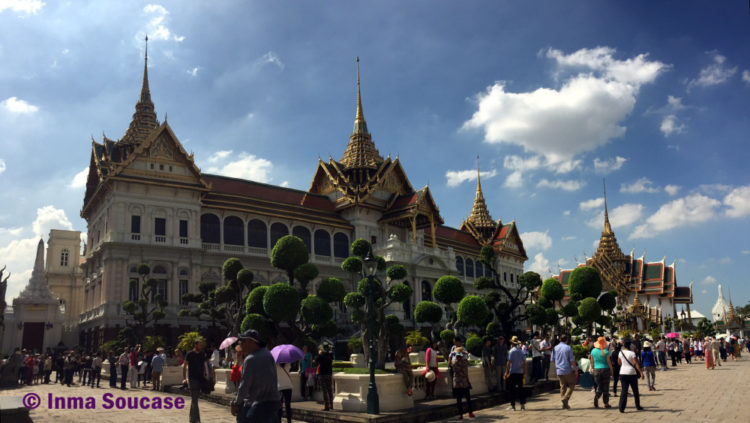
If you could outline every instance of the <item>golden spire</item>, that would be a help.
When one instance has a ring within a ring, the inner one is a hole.
[[[343,157],[340,162],[348,168],[362,168],[377,169],[383,160],[373,142],[365,121],[362,109],[359,69],[359,59],[357,56],[357,107],[353,131]]]
[[[643,306],[639,298],[639,295],[637,291],[636,292],[635,297],[633,303],[630,308],[630,313],[635,315],[639,315],[641,314],[643,310]]]
[[[143,141],[154,128],[159,126],[153,103],[150,96],[147,67],[148,55],[147,45],[148,39],[146,35],[145,40],[146,45],[145,49],[144,68],[142,87],[139,100],[135,107],[136,111],[133,115],[129,128],[120,141],[128,143],[138,143]]]
[[[481,186],[479,162],[479,156],[477,156],[477,186],[475,198],[472,210],[468,220],[475,226],[479,228],[495,228],[495,224],[489,212],[484,199]]]
[[[603,179],[604,193],[604,233],[612,233],[612,231],[608,216],[607,200],[606,193],[606,181],[607,180]]]

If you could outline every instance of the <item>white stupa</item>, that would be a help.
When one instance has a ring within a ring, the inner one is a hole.
[[[714,322],[719,321],[723,321],[726,317],[730,310],[729,303],[725,300],[723,295],[722,286],[718,284],[718,298],[712,310],[712,317]]]

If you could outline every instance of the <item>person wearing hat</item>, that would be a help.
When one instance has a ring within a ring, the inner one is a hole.
[[[641,352],[641,358],[644,374],[645,372],[647,379],[647,383],[651,392],[656,390],[654,386],[655,382],[655,359],[653,351],[651,349],[652,345],[649,341],[645,341],[643,345],[643,349]]]
[[[605,337],[599,337],[590,353],[589,358],[593,370],[593,374],[596,385],[596,391],[594,399],[594,407],[599,408],[598,401],[601,396],[603,398],[605,408],[612,408],[609,404],[609,384],[610,378],[613,372],[611,362],[609,349],[607,347],[607,343]]]
[[[316,361],[318,365],[318,373],[317,378],[323,394],[324,406],[322,410],[324,411],[328,411],[333,409],[332,366],[332,357],[330,353],[330,345],[328,342],[324,342],[321,346]]]
[[[250,329],[240,334],[239,343],[246,354],[242,367],[242,376],[238,389],[237,397],[232,406],[232,414],[237,416],[237,423],[255,422],[262,423],[269,423],[278,421],[278,412],[281,407],[281,403],[277,383],[277,373],[275,361],[256,330]]]
[[[576,385],[577,367],[572,348],[567,343],[568,338],[566,334],[560,335],[560,341],[553,351],[552,359],[555,363],[556,367],[556,373],[559,379],[562,405],[562,409],[570,409],[569,400]]]
[[[453,393],[457,401],[457,405],[459,413],[459,420],[463,418],[463,411],[462,402],[463,398],[466,398],[468,415],[471,418],[475,418],[472,410],[470,390],[471,388],[471,384],[469,379],[468,368],[467,353],[464,347],[458,347],[456,348],[454,356],[451,363],[454,370],[454,374],[452,379],[453,387]]]
[[[515,411],[516,398],[521,403],[521,410],[525,410],[525,405],[526,401],[523,386],[523,382],[527,372],[525,354],[521,348],[521,343],[516,335],[510,339],[511,349],[508,355],[508,360],[505,367],[505,378],[507,382],[506,386],[510,393],[511,406],[507,409]]]

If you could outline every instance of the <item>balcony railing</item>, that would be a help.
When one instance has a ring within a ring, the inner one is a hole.
[[[156,243],[166,243],[166,236],[162,235],[155,235],[154,239]]]
[[[226,245],[226,243],[223,247],[223,251],[244,253],[245,252],[245,248],[244,246],[230,245]]]
[[[189,243],[189,241],[187,237],[180,237],[180,244],[183,245],[188,245]]]
[[[220,250],[220,244],[214,243],[209,243],[204,242],[202,245],[203,250],[207,251],[216,250]]]
[[[131,233],[131,240],[136,241],[140,241],[141,237],[140,233]]]
[[[268,254],[268,250],[267,248],[257,247],[248,247],[248,253],[254,255],[267,256]]]

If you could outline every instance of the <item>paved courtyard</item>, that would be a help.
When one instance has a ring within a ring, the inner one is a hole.
[[[750,377],[750,359],[743,357],[742,361],[734,362],[729,361],[709,372],[700,361],[689,366],[684,364],[665,372],[657,372],[656,381],[657,392],[649,392],[645,386],[645,382],[641,382],[641,403],[645,410],[639,412],[635,410],[631,396],[625,415],[617,411],[617,397],[611,398],[612,409],[594,409],[593,404],[593,394],[588,390],[577,388],[571,399],[572,410],[560,410],[559,394],[554,392],[537,396],[529,399],[526,411],[507,411],[507,404],[488,409],[480,410],[475,413],[477,423],[498,421],[505,419],[522,422],[540,421],[573,422],[601,420],[612,422],[658,420],[662,422],[693,422],[746,421],[746,403],[750,396],[746,385]],[[156,423],[187,422],[190,402],[188,397],[137,389],[122,391],[118,389],[81,387],[77,386],[71,388],[50,384],[0,391],[0,396],[22,396],[32,393],[38,394],[42,403],[30,413],[34,422],[49,422],[62,423],[88,421],[99,423],[136,421],[140,423]],[[157,396],[165,406],[167,397],[171,399],[184,398],[183,409],[128,409],[125,400],[135,397],[147,397],[143,401],[151,404]],[[234,422],[227,407],[201,400],[200,406],[202,422]],[[49,398],[50,394],[55,397],[72,397],[93,398],[96,408],[72,410],[50,407]],[[115,404],[115,408],[105,409],[105,396],[108,392],[112,396],[108,403]],[[115,400],[121,397],[125,409],[117,409]],[[455,418],[447,421],[459,421]]]

